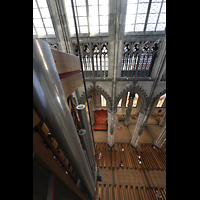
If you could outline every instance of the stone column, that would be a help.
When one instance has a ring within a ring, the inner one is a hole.
[[[122,97],[122,101],[121,108],[123,114],[125,111],[126,105],[127,93]]]
[[[128,126],[129,124],[131,114],[133,101],[135,94],[132,90],[130,93],[128,107],[126,110],[126,117],[124,123],[125,126]]]
[[[53,0],[47,0],[47,3],[54,28],[56,37],[57,42],[58,40],[59,50],[62,51],[72,54],[75,54],[70,36],[70,34],[68,28],[68,23],[66,19],[66,12],[64,4],[64,1],[60,0],[57,1]]]
[[[159,82],[166,68],[166,35],[165,35],[163,40],[159,46],[159,49],[157,53],[157,56],[154,63],[151,74],[151,78],[152,78],[158,79]]]
[[[138,141],[139,137],[142,133],[144,128],[144,122],[146,118],[146,112],[142,111],[140,111],[139,114],[138,118],[134,131],[132,138],[130,142],[130,144],[136,148],[137,146]]]
[[[93,107],[93,99],[94,98],[90,97],[88,99],[90,110],[91,120],[91,124],[94,125],[94,120]]]
[[[121,77],[121,68],[123,52],[124,44],[124,31],[126,15],[127,4],[127,0],[122,0],[124,1],[118,0],[110,0],[109,3],[109,40],[109,44],[108,48],[109,52],[109,60],[108,77],[114,77],[113,81],[115,85],[116,77]]]
[[[112,147],[114,144],[115,126],[116,126],[116,114],[117,110],[109,110],[108,108],[108,137],[107,142],[110,147]]]
[[[159,123],[160,126],[163,126],[166,121],[166,111],[162,119]]]
[[[165,125],[162,130],[159,136],[155,142],[154,141],[154,145],[158,147],[159,148],[161,148],[163,144],[166,140],[166,125]]]

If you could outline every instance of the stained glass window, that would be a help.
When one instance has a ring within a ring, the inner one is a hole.
[[[161,96],[158,102],[156,107],[162,107],[163,104],[166,97],[166,92],[165,94]]]
[[[126,103],[126,107],[128,107],[129,99],[130,92],[128,92],[127,97]]]
[[[121,107],[122,99],[122,97],[119,102],[117,107]]]
[[[102,94],[101,96],[101,106],[103,106],[101,107],[106,106],[106,100],[103,96]]]
[[[136,93],[134,98],[132,107],[136,107],[137,105],[137,103],[139,95]]]
[[[133,102],[132,107],[136,107],[137,105],[137,103],[139,95],[136,93],[135,92],[135,96]],[[126,103],[126,107],[128,107],[129,99],[130,92],[128,92],[127,97]]]

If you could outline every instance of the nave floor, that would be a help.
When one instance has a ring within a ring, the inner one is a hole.
[[[162,128],[159,124],[159,122],[162,118],[162,116],[155,116],[151,115],[148,120],[147,122],[147,126],[145,127],[141,136],[139,137],[138,144],[153,144],[154,142],[158,137],[162,129]],[[129,126],[125,126],[123,121],[119,121],[120,115],[117,115],[116,117],[115,136],[115,143],[129,143],[131,139],[136,125],[137,119],[138,116],[131,116]],[[95,142],[107,142],[107,131],[93,131],[94,133],[94,138]]]
[[[161,199],[166,200],[166,189],[164,188],[159,188],[141,187],[127,186],[119,185],[121,186],[116,185],[112,186],[114,185],[99,184],[97,188],[100,200],[156,200],[158,199],[157,195],[157,191],[158,192],[161,198]]]
[[[148,170],[128,169],[121,169],[123,168],[118,169],[100,168],[99,171],[100,175],[101,173],[103,177],[103,181],[102,182],[98,182],[99,184],[114,185],[132,186],[137,187],[135,186],[142,187],[151,187],[162,188],[166,188],[166,171]]]
[[[141,145],[137,150],[130,145],[126,144],[115,144],[111,150],[106,143],[96,143],[95,145],[98,152],[102,152],[102,159],[98,160],[98,154],[96,155],[97,157],[99,169],[99,173],[102,174],[103,179],[101,182],[97,182],[97,190],[101,200],[154,200],[158,198],[156,192],[157,190],[162,197],[162,199],[166,199],[166,155],[164,147],[162,151],[158,149],[152,149],[151,145]],[[140,155],[142,162],[141,166],[138,162],[138,155]],[[119,167],[119,161],[121,158],[124,167]]]

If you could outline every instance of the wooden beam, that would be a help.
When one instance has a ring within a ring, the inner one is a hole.
[[[83,84],[83,81],[82,74],[77,74],[79,75],[69,77],[61,80],[62,86],[66,96],[66,99],[76,90]]]
[[[77,90],[83,83],[83,81],[81,69],[79,57],[63,52],[53,49],[51,49],[52,54],[55,62],[58,73],[61,80],[62,86],[65,93],[67,99],[75,90]]]
[[[80,62],[79,57],[63,52],[53,49],[51,49],[51,50],[58,73],[59,74],[60,74],[72,71],[81,70]]]

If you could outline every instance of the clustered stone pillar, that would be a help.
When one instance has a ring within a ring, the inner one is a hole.
[[[126,105],[127,93],[122,97],[122,100],[121,107],[122,113],[125,113]]]
[[[116,114],[117,110],[109,110],[108,108],[108,137],[107,142],[110,147],[112,147],[114,144],[115,126],[116,126]]]
[[[166,124],[161,131],[160,135],[159,136],[155,142],[154,141],[154,145],[158,147],[159,148],[161,148],[163,144],[166,140]]]
[[[134,99],[135,94],[134,91],[130,91],[129,100],[128,107],[126,111],[126,117],[124,123],[125,126],[128,126],[129,124],[131,114],[133,101]]]
[[[163,126],[166,121],[166,113],[165,113],[162,119],[159,124],[161,126]]]
[[[139,137],[142,133],[144,128],[144,124],[146,117],[146,112],[144,111],[140,111],[139,114],[138,118],[134,131],[130,144],[136,148],[137,146]]]
[[[90,110],[91,120],[91,124],[94,125],[94,119],[93,106],[93,99],[94,98],[90,97],[88,99]]]

